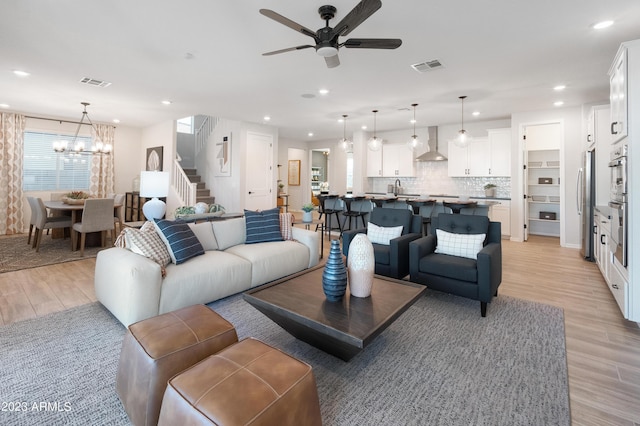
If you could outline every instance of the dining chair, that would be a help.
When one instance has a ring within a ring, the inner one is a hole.
[[[85,242],[87,233],[97,232],[101,232],[101,244],[103,248],[105,244],[105,235],[106,231],[111,231],[112,241],[115,241],[114,198],[104,198],[102,199],[86,199],[81,222],[73,224],[72,243],[75,251],[77,240],[77,233],[81,233],[80,242],[80,255],[84,255]]]
[[[124,226],[124,214],[125,194],[113,194],[113,196],[108,198],[114,198],[114,223],[118,223],[118,232],[121,232]]]
[[[48,216],[46,208],[41,198],[27,197],[32,208],[32,216],[35,210],[36,219],[34,224],[35,232],[32,244],[32,248],[35,247],[37,253],[39,252],[42,236],[44,230],[63,228],[71,228],[72,223],[70,217],[66,216]]]
[[[27,196],[27,201],[31,211],[29,228],[28,235],[28,239],[27,243],[31,245],[31,239],[34,228],[37,223],[37,207],[35,203],[35,198],[33,197]]]

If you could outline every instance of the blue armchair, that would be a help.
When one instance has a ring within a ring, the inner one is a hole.
[[[375,207],[371,212],[369,222],[382,227],[393,227],[403,225],[401,237],[391,239],[389,245],[373,244],[375,260],[375,273],[381,275],[399,279],[405,277],[409,272],[409,243],[421,236],[421,217],[413,214],[411,210],[407,209],[392,209]],[[348,257],[349,245],[357,233],[367,233],[367,228],[362,228],[343,232],[343,254]]]
[[[487,305],[497,293],[502,277],[501,226],[501,222],[490,222],[488,217],[456,214],[446,214],[442,213],[432,219],[430,234],[410,243],[409,255],[410,259],[410,281],[424,285],[432,289],[465,297],[480,301],[482,318],[486,316]],[[438,242],[436,234],[438,229],[455,234],[487,234],[476,259],[446,254],[435,253]]]

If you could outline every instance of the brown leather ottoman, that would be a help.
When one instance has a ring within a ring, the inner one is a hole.
[[[310,366],[255,339],[248,338],[204,360],[174,377],[169,382],[164,396],[158,425],[196,425],[211,424],[228,426],[233,425],[322,425],[315,379]]]
[[[237,335],[233,326],[215,312],[204,305],[195,305],[144,320],[129,326],[129,330],[124,339],[118,367],[116,390],[132,423],[136,425],[155,425],[158,420],[163,395],[168,381],[171,377],[211,355],[237,342]]]

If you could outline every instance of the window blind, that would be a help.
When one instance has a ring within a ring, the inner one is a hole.
[[[88,190],[90,177],[91,155],[70,152],[58,153],[53,150],[53,141],[67,140],[70,147],[74,135],[34,132],[28,131],[24,133],[23,191],[78,190]],[[91,146],[91,137],[78,136],[77,141],[84,141],[85,146]]]

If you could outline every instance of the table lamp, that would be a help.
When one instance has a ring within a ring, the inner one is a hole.
[[[149,220],[159,219],[165,216],[166,209],[166,204],[157,198],[160,197],[165,197],[168,195],[169,185],[169,172],[151,171],[142,171],[140,174],[140,196],[146,198],[153,198],[150,200],[146,201],[142,208],[145,217]]]

